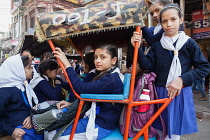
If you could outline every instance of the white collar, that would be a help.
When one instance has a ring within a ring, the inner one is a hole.
[[[176,42],[180,35],[180,34],[175,35],[177,36],[171,37],[165,36],[166,39],[173,44]]]
[[[119,68],[118,67],[111,73],[116,73],[114,72],[118,73],[119,76],[122,82],[124,81],[124,75],[121,73]],[[89,73],[93,72],[94,74],[96,70],[97,69],[94,69],[89,72]],[[113,68],[113,67],[112,66],[112,68]]]
[[[162,28],[161,24],[159,23],[158,23],[155,28],[154,30],[154,34],[157,34]]]

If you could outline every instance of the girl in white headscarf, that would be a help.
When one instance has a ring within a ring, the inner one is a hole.
[[[22,58],[19,54],[14,56],[10,57],[4,61],[0,68],[0,133],[4,135],[9,135],[13,137],[13,139],[18,140],[24,139],[25,140],[31,140],[42,139],[42,136],[34,134],[34,130],[32,129],[32,125],[30,115],[30,110],[33,105],[38,103],[37,97],[31,87],[28,85],[27,80],[32,78],[32,70],[31,61],[28,56],[22,56]]]

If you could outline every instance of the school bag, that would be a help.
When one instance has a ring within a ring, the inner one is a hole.
[[[157,104],[151,104],[150,106],[149,104],[148,110],[145,111],[144,105],[142,106],[137,106],[133,107],[131,114],[129,130],[129,137],[134,137],[144,126],[150,119],[154,114],[154,110],[156,106],[157,108]],[[155,77],[156,79],[156,74],[152,72],[147,74],[143,73],[140,77],[137,77],[135,88],[134,92],[133,101],[145,101],[145,100],[140,98],[143,92],[143,89],[146,89],[150,91],[149,96],[150,100],[154,100],[157,99],[157,95],[156,90],[154,85]],[[119,125],[122,136],[124,134],[125,124],[125,120],[127,112],[127,105],[125,105],[122,111],[120,118]],[[157,139],[161,139],[160,138],[156,130],[156,129],[151,126],[149,128],[149,138],[156,136]],[[165,136],[165,125],[163,120],[161,116],[160,115],[160,119],[162,124],[163,132],[163,136]]]
[[[35,131],[35,133],[40,134],[41,134],[63,127],[63,126],[72,124],[75,118],[76,114],[79,104],[80,99],[76,99],[70,106],[66,107],[66,112],[63,112],[58,115],[60,115],[59,118],[55,119],[55,118],[51,116],[53,115],[48,113],[54,109],[57,109],[56,104],[60,101],[46,101],[42,103],[38,104],[31,109],[31,115],[32,121]],[[83,118],[86,112],[90,109],[91,105],[91,102],[85,102],[80,115],[80,118]]]

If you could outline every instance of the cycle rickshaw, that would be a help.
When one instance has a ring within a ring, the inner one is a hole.
[[[87,46],[94,46],[100,42],[111,42],[118,47],[126,47],[129,41],[128,32],[131,27],[136,27],[136,31],[140,32],[140,26],[142,22],[146,17],[147,13],[147,7],[151,1],[147,0],[122,0],[108,3],[104,3],[96,5],[91,5],[74,9],[67,10],[51,13],[43,14],[39,16],[36,22],[36,35],[40,42],[47,40],[53,52],[55,48],[54,44],[52,40],[60,40],[63,42],[71,42],[81,55],[83,49]],[[80,113],[85,101],[98,102],[107,102],[127,104],[127,116],[125,128],[124,139],[128,139],[128,134],[130,119],[131,111],[134,106],[149,104],[153,104],[164,103],[154,115],[137,134],[133,139],[136,140],[143,134],[145,140],[148,140],[148,128],[153,122],[167,106],[172,100],[168,98],[148,101],[143,101],[137,102],[133,101],[134,86],[136,71],[137,56],[138,52],[137,46],[139,45],[137,41],[134,48],[133,63],[132,73],[130,81],[130,87],[129,94],[128,98],[122,98],[124,99],[114,97],[108,100],[103,98],[101,99],[97,99],[93,97],[89,97],[82,95],[81,96],[76,93],[73,88],[62,63],[58,60],[59,65],[63,70],[66,78],[75,95],[80,101],[80,102],[69,140],[73,140],[74,134],[76,128]]]

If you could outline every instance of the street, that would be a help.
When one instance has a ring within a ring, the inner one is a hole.
[[[197,123],[199,128],[199,132],[192,134],[187,135],[183,135],[181,138],[181,140],[209,140],[210,138],[210,120],[208,119],[197,119]]]

